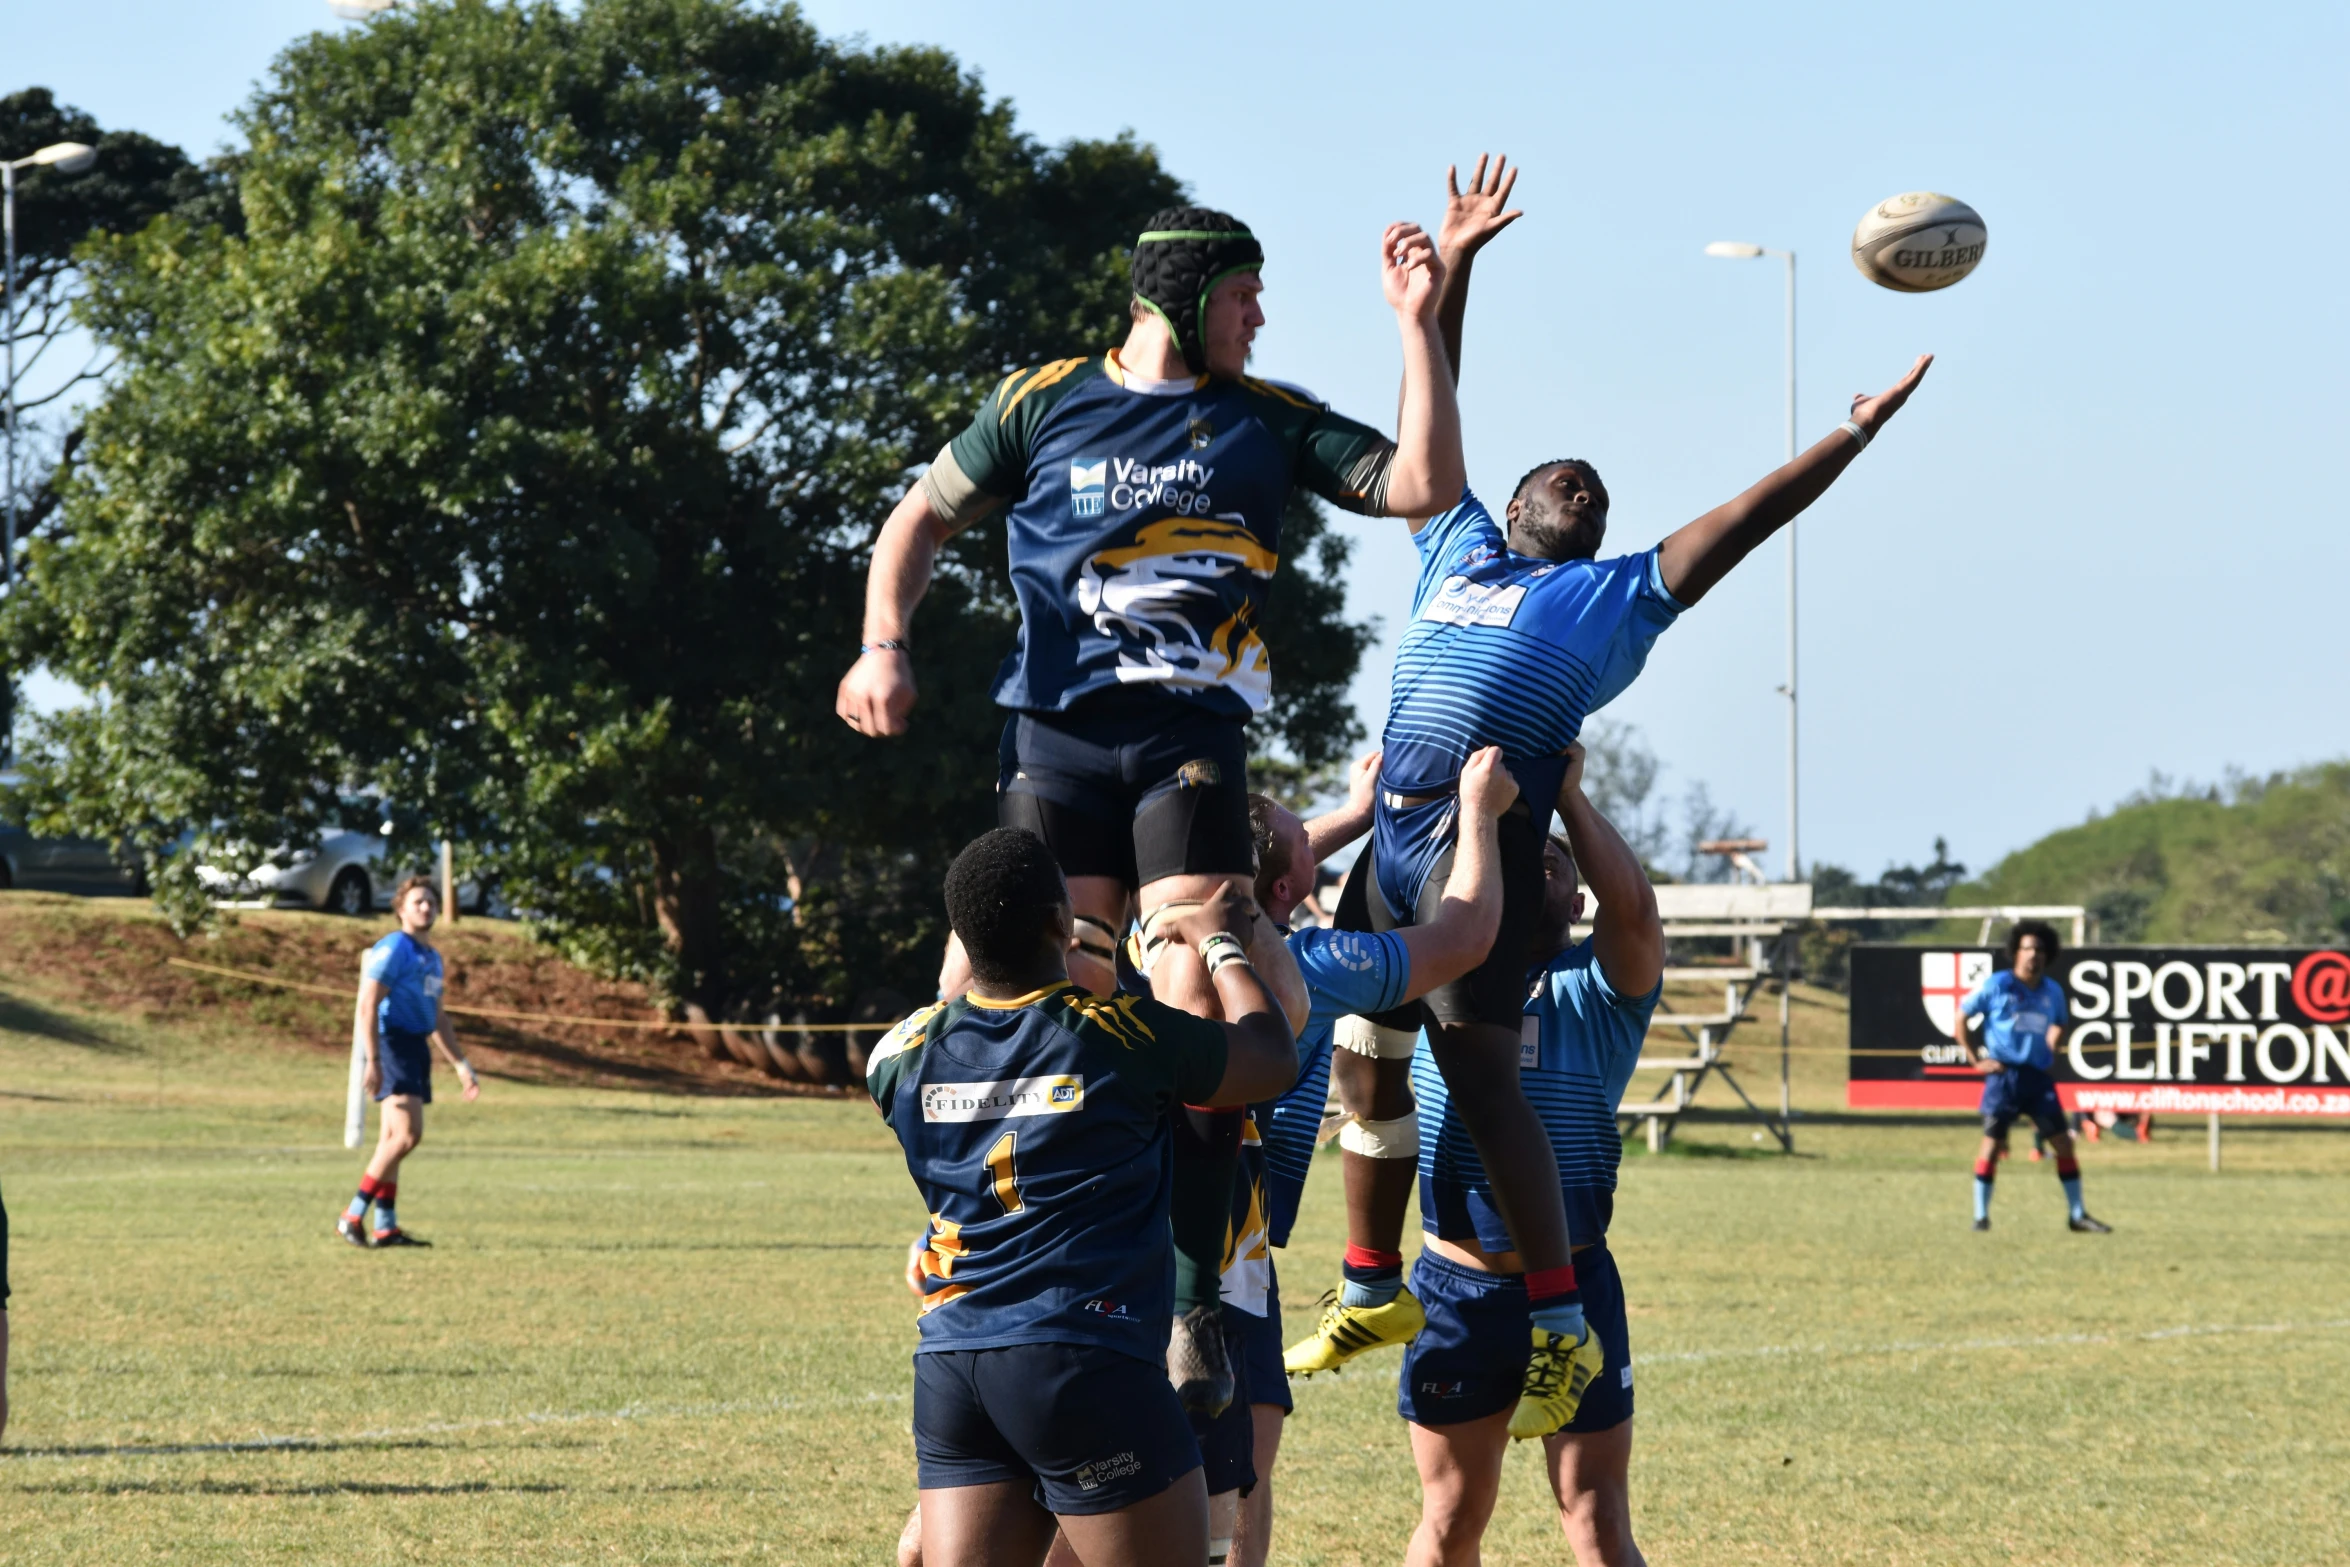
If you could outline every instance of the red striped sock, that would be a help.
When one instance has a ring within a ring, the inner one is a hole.
[[[1538,1309],[1548,1305],[1563,1304],[1579,1299],[1579,1291],[1572,1263],[1556,1268],[1530,1271],[1523,1275],[1530,1307]]]

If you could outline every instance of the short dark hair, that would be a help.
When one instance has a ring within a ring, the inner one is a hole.
[[[999,828],[978,836],[959,853],[945,877],[944,896],[952,929],[961,940],[975,977],[990,984],[1012,983],[1026,977],[1048,935],[1055,910],[1068,901],[1061,869],[1042,839],[1025,829]]]
[[[1278,814],[1283,808],[1268,795],[1252,791],[1247,797],[1248,816],[1256,865],[1254,888],[1260,906],[1266,901],[1269,883],[1291,872],[1287,845],[1275,832]]]
[[[439,886],[435,878],[423,873],[407,875],[396,887],[391,898],[391,907],[396,912],[402,902],[411,891],[421,889],[433,896],[436,911],[440,909],[442,900]]]
[[[1577,470],[1587,483],[1605,492],[1605,487],[1593,464],[1584,459],[1574,458],[1562,458],[1543,461],[1527,471],[1513,488],[1510,498],[1514,500],[1520,499],[1529,483],[1537,476],[1553,468],[1568,467]]]
[[[2007,935],[2005,950],[2011,966],[2015,960],[2025,937],[2034,937],[2038,939],[2044,960],[2052,964],[2062,950],[2062,942],[2053,926],[2042,920],[2024,920],[2013,925]]]

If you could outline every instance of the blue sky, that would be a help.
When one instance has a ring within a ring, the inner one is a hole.
[[[1931,13],[1878,6],[1248,6],[997,5],[823,0],[806,8],[825,30],[950,48],[1044,140],[1136,131],[1205,199],[1249,220],[1270,252],[1258,366],[1378,421],[1391,417],[1398,352],[1374,277],[1376,233],[1390,217],[1437,218],[1444,164],[1501,148],[1522,163],[1525,218],[1486,255],[1471,308],[1463,396],[1472,482],[1495,497],[1537,459],[1572,453],[1597,462],[1614,496],[1611,548],[1641,548],[1764,473],[1781,452],[1781,311],[1777,264],[1706,259],[1707,240],[1748,240],[1801,253],[1800,432],[1808,443],[1925,349],[1940,357],[1919,397],[1802,524],[1803,850],[1866,871],[1926,854],[1937,833],[1976,867],[2137,788],[2151,769],[2206,778],[2350,754],[2343,293],[2329,269],[2349,253],[2338,162],[2350,139],[2350,12],[2341,7],[1975,6]],[[101,118],[209,151],[228,138],[223,118],[291,36],[335,22],[322,0],[211,7],[85,0],[12,18],[7,85],[44,84]],[[1641,682],[1609,711],[1641,729],[1678,789],[1699,781],[1776,841],[1783,818],[1782,555],[1771,545],[1664,637]],[[1846,259],[1851,226],[1875,200],[1919,187],[1958,194],[1985,214],[1990,249],[1977,275],[1939,295],[1901,296],[1867,285]],[[1348,521],[1359,542],[1351,603],[1399,628],[1413,567],[1401,526]],[[1384,702],[1385,644],[1356,690],[1374,734]]]

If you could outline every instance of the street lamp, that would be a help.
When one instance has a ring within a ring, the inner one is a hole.
[[[17,160],[0,160],[0,207],[4,207],[5,283],[5,403],[6,486],[5,531],[0,537],[0,586],[13,584],[13,557],[18,521],[17,467],[17,410],[15,349],[18,321],[14,284],[16,171],[23,167],[52,166],[64,174],[77,174],[90,168],[96,160],[95,148],[75,142],[59,142]]]
[[[1796,525],[1791,521],[1786,528],[1786,680],[1780,691],[1787,698],[1786,771],[1787,826],[1786,831],[1785,880],[1792,882],[1800,878],[1798,827],[1797,630]],[[1777,255],[1785,260],[1786,450],[1789,463],[1797,456],[1796,403],[1796,253],[1740,242],[1716,241],[1705,246],[1706,256],[1744,260]]]

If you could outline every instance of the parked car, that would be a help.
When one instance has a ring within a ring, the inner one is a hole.
[[[46,890],[89,895],[141,895],[147,890],[143,866],[121,860],[105,842],[77,837],[41,838],[16,827],[0,825],[0,889]]]
[[[219,901],[261,901],[276,906],[295,906],[355,917],[368,914],[387,901],[392,890],[408,872],[388,861],[388,823],[382,830],[329,829],[312,845],[280,848],[258,866],[242,873],[216,864],[200,866],[197,873],[211,897]],[[501,912],[479,882],[462,878],[454,892],[460,909],[470,914],[493,914]]]

